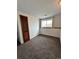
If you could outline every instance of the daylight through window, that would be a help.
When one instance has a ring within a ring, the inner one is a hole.
[[[43,19],[45,20],[41,20],[41,25],[42,29],[44,27],[52,27],[52,19]]]

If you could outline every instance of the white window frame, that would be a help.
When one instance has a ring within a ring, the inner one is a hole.
[[[53,18],[49,18],[45,19],[40,19],[40,28],[52,28],[53,26]],[[42,26],[42,20],[45,20],[46,22],[47,25],[47,19],[48,20],[52,19],[50,20],[52,20],[52,23],[51,27],[47,27],[48,26],[46,25],[46,27],[43,27]]]

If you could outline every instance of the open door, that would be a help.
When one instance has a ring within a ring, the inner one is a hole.
[[[20,15],[21,24],[23,36],[24,42],[26,42],[31,39],[29,37],[29,33],[28,22],[28,18],[26,16]]]

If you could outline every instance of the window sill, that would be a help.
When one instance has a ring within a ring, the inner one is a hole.
[[[43,29],[61,29],[61,27],[40,27]]]

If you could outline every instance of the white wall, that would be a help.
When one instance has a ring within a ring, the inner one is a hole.
[[[60,29],[41,29],[40,35],[41,34],[43,34],[52,36],[56,37],[60,37]]]
[[[53,23],[53,27],[61,27],[61,14],[58,14],[54,16],[53,19],[54,20]]]
[[[38,33],[48,35],[56,37],[57,37],[61,38],[60,37],[61,31],[60,33],[61,29],[57,29],[53,28],[47,29],[40,28],[40,32]],[[54,16],[53,21],[53,27],[61,27],[61,14],[58,14]]]
[[[28,17],[28,21],[29,31],[30,39],[31,39],[39,34],[39,18],[34,16],[28,15],[30,14],[23,13],[19,11],[18,11],[17,15],[18,13],[18,21],[19,19],[18,23],[19,22],[18,26],[21,27],[21,23],[20,20],[19,15],[23,15]],[[21,35],[20,36],[20,40],[23,41],[22,30],[23,29],[18,29],[21,31],[19,31]]]
[[[23,40],[22,32],[20,19],[18,15],[17,16],[17,20],[18,32],[18,36],[21,44],[24,43]]]

